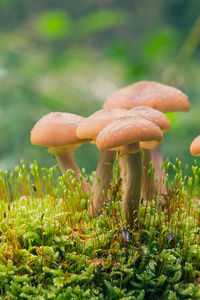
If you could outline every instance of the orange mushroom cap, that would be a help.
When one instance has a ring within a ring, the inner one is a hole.
[[[52,146],[63,147],[67,145],[80,144],[88,140],[83,140],[79,139],[76,135],[76,129],[78,125],[84,118],[75,114],[60,112],[51,112],[40,119],[34,126],[31,132],[31,143],[36,145],[47,146]]]
[[[121,147],[129,144],[136,143],[142,141],[150,141],[154,140],[160,142],[163,136],[161,129],[157,125],[152,122],[142,118],[123,117],[114,121],[109,124],[101,131],[97,137],[96,142],[97,147],[101,150],[106,150],[115,148],[116,149],[121,149]]]
[[[94,140],[95,140],[100,131],[107,125],[111,122],[118,118],[126,115],[128,111],[126,109],[116,108],[110,108],[108,109],[103,109],[99,110],[81,121],[78,126],[76,132],[77,137],[82,138],[90,138]]]
[[[168,131],[170,127],[170,123],[167,117],[161,112],[150,107],[144,106],[138,106],[130,110],[120,108],[116,108],[102,109],[98,111],[86,118],[81,121],[77,127],[76,134],[78,138],[90,138],[95,140],[100,131],[106,126],[113,121],[122,117],[129,116],[135,118],[141,117],[154,123],[160,127],[163,132]]]
[[[196,137],[192,142],[190,146],[190,151],[193,156],[200,156],[200,135]]]
[[[127,116],[132,116],[137,115],[135,116],[141,117],[154,123],[158,126],[160,127],[160,128],[163,132],[167,132],[170,128],[170,122],[166,115],[160,111],[147,106],[137,106],[127,111]]]
[[[104,104],[103,108],[118,107],[128,109],[130,109],[136,106],[141,105],[149,106],[153,108],[163,112],[184,111],[189,111],[190,107],[190,103],[187,96],[182,92],[180,90],[173,87],[156,82],[150,81],[141,81],[118,90],[110,95],[106,100]]]

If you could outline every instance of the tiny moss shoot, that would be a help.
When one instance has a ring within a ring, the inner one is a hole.
[[[92,218],[88,212],[90,202],[89,195],[83,192],[82,185],[77,179],[74,172],[68,170],[62,177],[55,167],[50,169],[40,168],[37,162],[27,167],[23,162],[12,171],[0,171],[0,291],[0,299],[200,299],[200,203],[200,169],[196,161],[189,175],[182,175],[191,170],[182,170],[181,162],[177,160],[175,166],[167,161],[164,166],[167,172],[166,181],[167,190],[164,208],[156,192],[153,201],[141,201],[138,217],[134,219],[133,231],[127,227],[121,208],[122,191],[118,164],[113,173],[112,184],[109,189],[109,202],[104,205],[103,212],[98,218]],[[169,181],[168,172],[173,173],[172,180]],[[86,181],[92,183],[94,178],[89,179],[84,175]]]

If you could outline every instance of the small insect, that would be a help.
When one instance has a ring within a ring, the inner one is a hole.
[[[126,227],[125,226],[121,228],[123,238],[127,244],[130,240],[130,236],[128,232],[127,231]]]
[[[170,241],[175,239],[175,234],[174,236],[173,230],[170,234],[169,238],[167,239]]]
[[[37,190],[35,184],[32,184],[33,189],[36,193]]]

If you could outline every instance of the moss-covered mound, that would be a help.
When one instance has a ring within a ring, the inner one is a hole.
[[[131,232],[126,226],[121,210],[121,188],[116,171],[110,191],[111,202],[105,206],[103,213],[98,218],[92,219],[87,211],[89,196],[83,193],[81,187],[71,172],[71,179],[67,181],[67,175],[60,176],[55,169],[42,169],[35,163],[28,169],[23,162],[11,172],[0,172],[0,291],[1,299],[160,299],[200,299],[200,234],[199,192],[200,170],[197,165],[193,167],[191,176],[182,176],[181,164],[178,160],[176,166],[166,163],[166,169],[174,170],[174,178],[169,185],[167,178],[168,192],[165,207],[161,207],[158,195],[149,203],[141,201],[139,216],[134,216],[134,228]]]

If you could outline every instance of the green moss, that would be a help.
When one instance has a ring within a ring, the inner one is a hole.
[[[199,195],[200,170],[197,164],[192,168],[191,176],[183,175],[181,164],[177,159],[176,165],[166,162],[166,169],[174,172],[174,176],[170,183],[167,181],[166,205],[164,209],[159,205],[160,201],[157,195],[151,203],[142,202],[140,206],[139,215],[134,217],[134,227],[132,232],[127,228],[124,217],[121,212],[121,200],[122,192],[117,170],[113,177],[113,184],[110,189],[109,194],[113,202],[105,205],[103,212],[98,218],[92,219],[87,210],[89,203],[89,195],[84,194],[73,173],[68,181],[66,174],[60,177],[55,168],[47,169],[41,169],[36,162],[28,168],[22,163],[9,173],[5,171],[0,172],[0,289],[1,299],[61,299],[200,299],[200,239],[199,234],[200,230]]]

